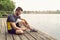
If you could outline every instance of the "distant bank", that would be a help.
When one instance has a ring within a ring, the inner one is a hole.
[[[57,11],[23,11],[23,14],[60,14],[60,10],[55,10]],[[7,17],[8,15],[13,13],[13,11],[0,11],[0,17]]]
[[[37,14],[60,14],[60,11],[58,10],[56,11],[23,11],[23,13],[28,14],[32,14],[30,13]]]

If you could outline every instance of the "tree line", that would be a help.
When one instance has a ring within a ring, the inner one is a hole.
[[[1,17],[9,13],[10,13],[11,10],[12,12],[15,7],[15,5],[13,1],[9,0],[0,0],[0,17]],[[10,12],[7,12],[8,11]]]

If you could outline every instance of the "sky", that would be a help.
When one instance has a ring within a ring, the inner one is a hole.
[[[24,9],[22,10],[29,11],[41,11],[52,10],[53,11],[60,10],[60,0],[13,0],[13,2],[15,2],[16,9],[18,7],[22,7]]]

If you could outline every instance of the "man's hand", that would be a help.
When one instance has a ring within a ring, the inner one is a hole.
[[[10,22],[12,26],[15,30],[18,30],[22,28],[17,27],[15,23],[16,22]]]

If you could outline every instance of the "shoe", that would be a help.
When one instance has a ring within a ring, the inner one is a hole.
[[[31,29],[30,32],[37,32],[39,30],[33,29]]]

